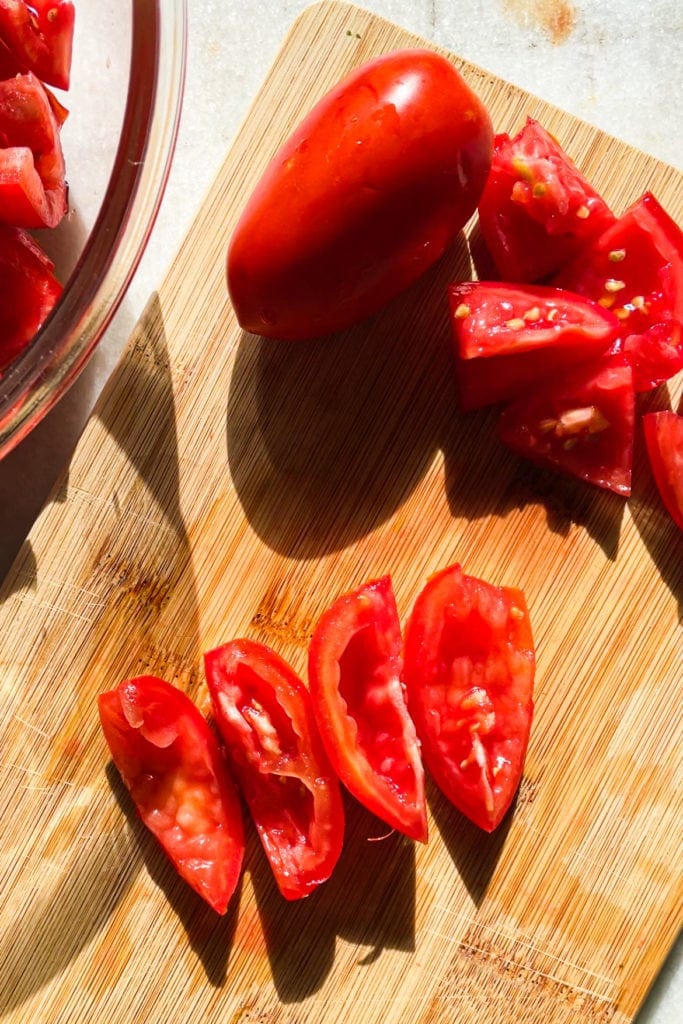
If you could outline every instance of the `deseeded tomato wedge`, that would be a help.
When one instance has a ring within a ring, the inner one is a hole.
[[[53,274],[54,265],[31,237],[23,231],[0,224],[0,373],[21,352],[34,336],[51,311],[61,294],[62,287]]]
[[[402,677],[402,641],[400,624],[390,577],[384,576],[342,596],[320,617],[309,645],[309,683],[316,720],[331,761],[342,782],[363,805],[394,828],[414,839],[426,842],[427,832],[423,769],[414,725],[408,714]]]
[[[101,694],[98,699],[101,724],[115,764],[132,796],[143,822],[157,838],[182,877],[217,913],[224,914],[238,882],[244,853],[243,825],[239,798],[214,735],[207,722],[189,698],[167,682],[152,676],[142,676],[122,683],[117,689]]]
[[[510,281],[529,282],[543,280],[578,252],[584,244],[612,222],[615,218],[607,205],[574,164],[555,139],[535,120],[528,118],[525,127],[513,138],[501,133],[495,137],[491,170],[478,206],[481,232],[502,278]]]
[[[238,639],[204,654],[205,668],[215,719],[236,777],[249,808],[281,894],[290,901],[304,897],[329,878],[339,858],[343,844],[344,814],[340,788],[318,733],[307,689],[288,664],[269,647],[246,639]]]
[[[31,71],[42,81],[61,89],[68,89],[70,76],[75,15],[73,3],[68,0],[0,0],[0,38],[12,53],[23,71]]]
[[[317,337],[349,327],[378,311],[437,261],[474,211],[490,165],[493,132],[488,112],[449,60],[428,50],[404,50],[385,54],[359,67],[322,98],[275,155],[253,193],[232,235],[227,260],[228,288],[239,323],[245,330],[272,338],[295,340]]]
[[[417,598],[407,625],[405,636],[405,676],[409,708],[421,742],[425,764],[444,794],[459,810],[488,833],[498,826],[511,804],[522,775],[532,719],[535,660],[533,640],[525,598],[520,590],[496,586],[463,573],[460,565],[453,565],[433,575]]]
[[[635,400],[632,368],[621,357],[613,357],[597,367],[582,367],[555,384],[548,382],[537,390],[520,397],[503,410],[500,421],[501,440],[517,453],[536,462],[562,471],[624,496],[631,494]]]
[[[661,383],[680,369],[683,323],[683,233],[650,192],[646,193],[611,226],[587,246],[575,260],[563,268],[552,281],[555,285],[573,290],[593,299],[612,311],[620,322],[619,339],[625,355],[634,368],[634,385],[637,391],[644,391]]]
[[[36,228],[57,226],[67,209],[64,159],[59,134],[59,126],[49,99],[43,87],[33,74],[25,74],[0,82],[0,220],[17,227]]]
[[[683,530],[683,417],[670,410],[666,410],[643,415],[643,426],[647,450],[654,478],[663,503],[678,527]]]
[[[449,290],[453,344],[462,407],[467,410],[513,397],[543,381],[551,380],[568,368],[598,357],[610,347],[620,329],[618,319],[597,304],[578,295],[557,288],[510,285],[496,282],[466,282],[452,285]]]

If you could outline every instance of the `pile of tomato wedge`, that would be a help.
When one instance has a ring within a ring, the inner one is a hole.
[[[517,136],[496,135],[490,173],[478,206],[480,230],[501,280],[453,283],[450,290],[452,337],[462,409],[505,403],[499,422],[501,440],[519,455],[627,497],[631,494],[634,440],[640,393],[651,391],[683,370],[683,232],[649,191],[617,218],[552,136],[536,121],[530,118]],[[672,411],[647,414],[645,433],[653,473],[664,502],[679,526],[683,517],[683,419]]]
[[[216,733],[189,697],[169,683],[150,675],[128,680],[98,698],[101,725],[115,763],[144,823],[155,835],[181,875],[216,911],[224,914],[240,878],[244,849],[241,792],[281,893],[288,900],[304,898],[330,877],[344,847],[344,807],[340,785],[386,824],[418,842],[428,841],[423,760],[440,789],[455,807],[488,833],[497,827],[512,804],[522,774],[532,718],[535,653],[525,596],[517,589],[496,586],[465,574],[454,564],[429,578],[402,630],[390,576],[373,580],[339,597],[319,618],[308,648],[308,688],[277,652],[253,639],[237,639],[204,654],[204,664]]]
[[[72,0],[0,0],[0,373],[25,348],[49,314],[63,290],[54,275],[54,265],[27,231],[57,226],[67,212],[67,189],[60,131],[68,112],[49,87],[67,90],[69,85],[75,12]]]

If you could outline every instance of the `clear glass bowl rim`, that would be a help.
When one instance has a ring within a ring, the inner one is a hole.
[[[119,306],[144,251],[164,193],[176,141],[184,88],[187,46],[187,0],[132,0],[130,74],[121,134],[111,175],[97,218],[58,305],[32,341],[0,377],[0,458],[4,457],[36,426],[75,380],[96,347]]]

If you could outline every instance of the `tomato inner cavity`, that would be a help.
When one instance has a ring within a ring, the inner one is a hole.
[[[339,660],[340,673],[339,692],[346,705],[347,714],[354,721],[357,734],[357,744],[374,772],[385,778],[392,788],[402,794],[415,792],[416,784],[414,771],[406,759],[404,728],[405,719],[396,700],[403,701],[403,690],[399,674],[400,666],[398,658],[389,657],[379,639],[379,633],[374,625],[368,624],[353,634]]]

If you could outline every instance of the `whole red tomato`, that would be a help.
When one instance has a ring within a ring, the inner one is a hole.
[[[228,288],[240,326],[256,334],[291,340],[315,337],[350,326],[373,313],[417,279],[442,255],[475,208],[491,164],[493,133],[487,110],[448,60],[430,51],[410,50],[391,53],[362,66],[321,99],[273,159],[256,188],[233,234],[227,260]]]

